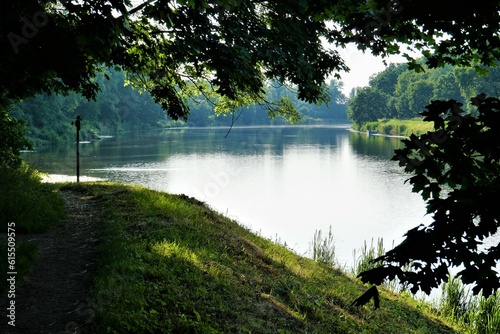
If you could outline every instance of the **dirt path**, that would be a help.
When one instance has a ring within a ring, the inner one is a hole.
[[[93,198],[71,191],[62,191],[61,195],[65,200],[68,213],[66,224],[62,227],[47,233],[17,236],[19,240],[30,240],[38,245],[38,256],[29,276],[23,285],[17,288],[15,300],[16,310],[16,327],[8,326],[5,314],[7,305],[4,299],[0,305],[3,316],[0,332],[5,333],[85,333],[93,319],[93,304],[88,297],[90,288],[95,274],[96,267],[97,249],[99,241],[98,227],[101,207]]]

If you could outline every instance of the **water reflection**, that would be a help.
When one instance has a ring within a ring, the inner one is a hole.
[[[422,200],[403,182],[407,177],[397,163],[389,160],[401,143],[399,139],[368,136],[347,131],[347,126],[295,127],[263,127],[233,128],[226,139],[227,129],[172,129],[147,133],[132,133],[81,146],[82,175],[100,177],[123,182],[141,184],[154,189],[194,196],[267,237],[280,239],[301,254],[306,254],[316,229],[326,231],[332,226],[337,244],[337,252],[342,262],[352,263],[352,250],[372,238],[383,237],[389,247],[393,239],[400,240],[404,232],[424,221],[425,208]],[[29,162],[47,173],[74,174],[74,145],[43,150],[23,155]]]

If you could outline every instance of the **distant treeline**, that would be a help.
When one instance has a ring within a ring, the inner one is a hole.
[[[27,136],[35,146],[46,144],[64,143],[75,142],[75,127],[70,124],[79,114],[82,118],[81,127],[81,140],[89,140],[96,139],[99,134],[111,134],[123,131],[156,127],[158,122],[165,119],[165,114],[149,95],[140,93],[129,86],[124,86],[125,78],[123,73],[111,70],[107,70],[106,74],[109,80],[102,75],[96,78],[101,87],[101,91],[95,101],[89,101],[80,95],[72,93],[66,96],[51,94],[43,94],[23,101],[11,107],[10,115],[16,118],[25,120],[28,128]]]
[[[487,72],[483,70],[477,71],[473,69],[449,66],[436,69],[426,69],[422,72],[409,71],[406,64],[390,64],[385,70],[371,77],[368,86],[352,91],[348,105],[348,116],[351,121],[358,125],[371,121],[375,121],[379,119],[409,119],[420,116],[419,114],[431,100],[445,100],[454,99],[464,104],[464,109],[472,113],[472,107],[469,102],[471,98],[480,93],[484,93],[490,96],[499,96],[500,88],[500,69],[492,68]]]
[[[144,130],[170,126],[228,126],[237,118],[235,125],[258,125],[285,124],[281,118],[270,119],[263,107],[253,104],[246,108],[241,108],[235,111],[234,115],[216,115],[213,102],[201,97],[186,99],[190,110],[188,122],[172,121],[147,92],[141,93],[125,83],[125,74],[108,68],[105,75],[96,78],[102,89],[95,101],[88,101],[77,93],[66,96],[42,94],[12,106],[10,112],[11,117],[25,120],[28,128],[28,138],[37,146],[48,144],[73,142],[75,137],[75,128],[71,124],[79,114],[82,118],[81,139],[86,140],[96,139],[100,135],[113,134],[124,131]],[[271,100],[287,96],[302,115],[301,123],[347,122],[347,100],[341,91],[343,83],[333,79],[326,88],[331,101],[327,104],[315,105],[297,100],[295,92],[284,86],[270,83],[266,88],[266,99]]]

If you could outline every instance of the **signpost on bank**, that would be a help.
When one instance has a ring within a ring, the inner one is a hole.
[[[79,183],[80,161],[79,163],[79,133],[81,125],[81,118],[79,114],[76,118],[76,121],[70,123],[76,127],[76,169],[77,183]]]

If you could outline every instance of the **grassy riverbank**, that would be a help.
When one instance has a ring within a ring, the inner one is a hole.
[[[101,256],[93,294],[94,314],[91,331],[117,333],[127,332],[214,333],[448,333],[454,332],[437,319],[428,305],[416,302],[408,296],[396,295],[384,289],[381,293],[381,309],[374,310],[372,304],[361,307],[350,307],[351,302],[368,288],[339,270],[297,255],[285,248],[255,234],[227,218],[216,213],[203,204],[191,198],[166,194],[138,187],[106,183],[66,185],[66,189],[70,189],[91,197],[105,208],[102,230]]]
[[[427,132],[433,129],[433,124],[430,122],[425,122],[421,119],[402,120],[396,119],[383,119],[376,121],[372,122],[368,122],[360,126],[353,124],[352,128],[357,131],[365,132],[369,131],[374,133],[387,135],[398,136],[404,136],[408,137],[412,134],[419,135]]]
[[[87,319],[80,330],[89,333],[155,332],[184,333],[446,333],[467,332],[463,319],[470,323],[479,321],[457,316],[466,314],[460,309],[448,308],[448,313],[436,309],[405,294],[395,294],[381,287],[381,309],[374,309],[372,303],[361,307],[351,306],[352,301],[369,288],[351,275],[329,265],[298,256],[286,248],[254,233],[212,210],[195,199],[158,192],[135,186],[100,182],[92,183],[40,184],[41,175],[25,166],[18,171],[5,170],[0,176],[2,188],[0,206],[3,221],[16,223],[16,268],[18,272],[16,286],[21,286],[25,275],[36,258],[37,251],[31,241],[21,241],[23,233],[41,233],[59,226],[65,215],[64,202],[58,195],[61,188],[93,202],[97,210],[87,213],[89,218],[99,223],[100,244],[97,274],[94,279],[91,295],[78,314]],[[1,260],[2,278],[7,272],[7,233],[3,233]],[[317,234],[314,239],[317,246],[325,245]],[[3,284],[1,288],[5,299],[7,286]],[[452,305],[464,306],[462,300]]]

